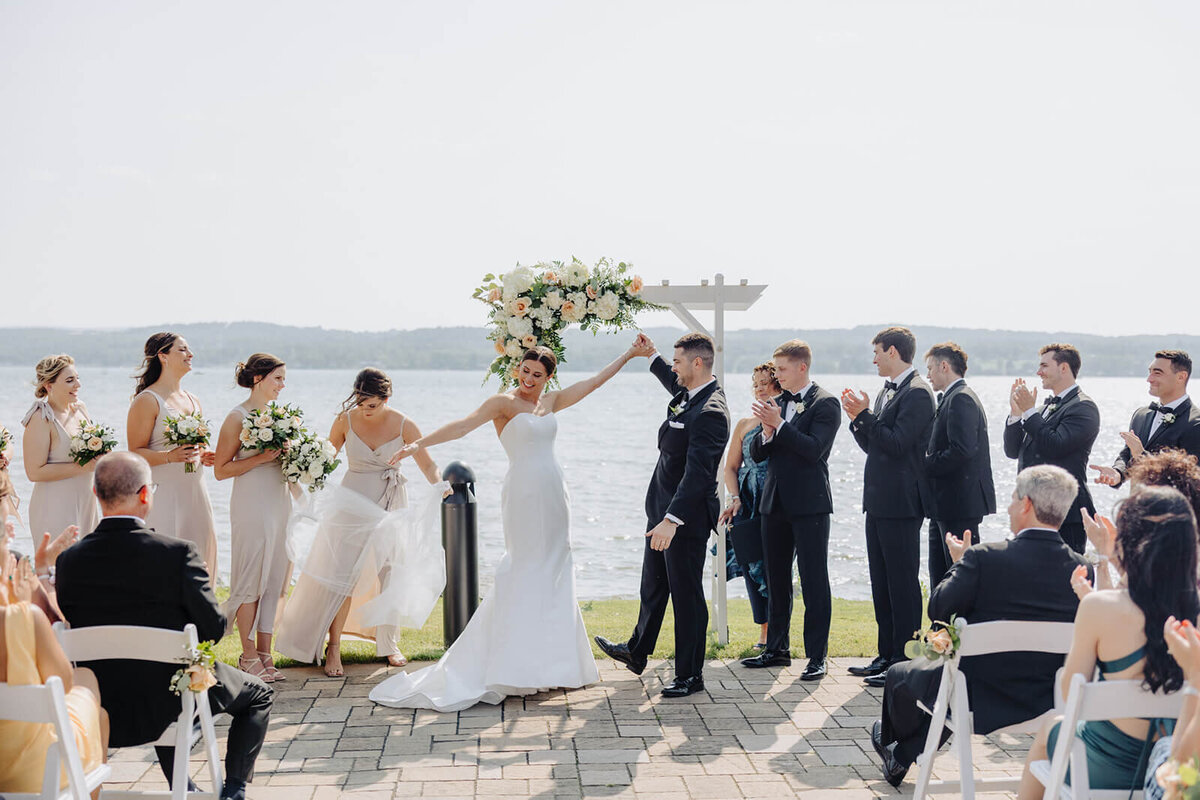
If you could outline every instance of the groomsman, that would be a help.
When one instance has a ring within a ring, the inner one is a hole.
[[[925,465],[934,501],[934,512],[929,527],[929,552],[928,565],[931,591],[938,586],[951,563],[947,536],[963,539],[965,531],[979,532],[983,516],[996,512],[996,502],[991,465],[986,415],[977,396],[964,380],[967,364],[967,353],[953,341],[932,346],[925,355],[928,381],[939,394],[932,432],[925,458]]]
[[[832,607],[827,563],[832,499],[828,476],[828,459],[841,417],[837,398],[810,380],[811,348],[802,340],[791,340],[779,346],[773,354],[777,379],[784,392],[775,403],[754,403],[752,411],[762,424],[763,433],[751,442],[751,456],[757,461],[769,462],[758,509],[762,516],[763,547],[768,597],[768,627],[766,645],[761,655],[741,661],[744,666],[754,668],[791,665],[790,628],[793,601],[792,562],[797,562],[805,611],[803,633],[805,654],[809,660],[800,680],[818,680],[826,675],[826,658]]]
[[[1154,452],[1166,448],[1178,448],[1200,458],[1200,409],[1191,403],[1187,390],[1192,364],[1189,354],[1181,350],[1161,350],[1156,353],[1148,371],[1149,394],[1158,400],[1134,412],[1129,431],[1120,434],[1126,444],[1111,467],[1091,466],[1099,473],[1095,482],[1115,487],[1124,482],[1130,462],[1145,452]]]
[[[924,519],[932,513],[932,501],[925,470],[925,456],[936,406],[933,392],[912,366],[916,348],[915,336],[905,327],[888,327],[873,338],[875,367],[886,382],[872,409],[867,394],[844,390],[841,403],[851,422],[850,429],[860,447],[867,453],[864,480],[863,508],[866,514],[866,541],[875,617],[878,626],[877,657],[866,666],[849,668],[851,674],[866,677],[872,685],[883,685],[883,675],[892,664],[903,660],[904,645],[922,625],[922,596],[919,581],[920,532]]]
[[[1037,374],[1049,394],[1041,407],[1037,407],[1037,391],[1028,388],[1022,378],[1014,382],[1010,395],[1010,412],[1004,432],[1004,449],[1007,456],[1018,460],[1018,472],[1037,464],[1051,464],[1067,470],[1078,480],[1079,492],[1060,529],[1060,536],[1076,553],[1084,553],[1087,543],[1081,512],[1083,508],[1095,515],[1095,507],[1088,487],[1087,470],[1091,449],[1099,431],[1100,419],[1098,408],[1092,399],[1082,392],[1076,382],[1081,365],[1081,353],[1071,344],[1053,343],[1041,348]]]
[[[652,341],[640,333],[634,347],[651,360],[650,370],[672,397],[658,435],[659,457],[644,501],[648,520],[641,579],[639,616],[633,634],[626,643],[615,643],[597,635],[595,640],[604,653],[640,675],[655,646],[669,599],[675,620],[675,680],[662,689],[663,697],[682,697],[704,690],[702,671],[705,653],[708,612],[703,590],[703,576],[707,542],[716,525],[720,509],[717,494],[719,465],[729,436],[729,417],[724,393],[712,374],[715,353],[711,338],[695,332],[681,337],[675,344],[672,365],[657,355]]]

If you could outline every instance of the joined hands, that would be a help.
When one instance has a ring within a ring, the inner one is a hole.
[[[1024,379],[1019,378],[1014,381],[1010,393],[1010,409],[1012,417],[1020,417],[1027,411],[1035,407],[1037,399],[1037,389],[1030,390],[1025,383]]]
[[[397,450],[389,460],[389,465],[394,465],[405,458],[412,456],[420,449],[421,445],[417,442],[413,442]]]

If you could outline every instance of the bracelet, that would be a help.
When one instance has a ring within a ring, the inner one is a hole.
[[[1200,696],[1200,690],[1189,684],[1184,687],[1181,692],[1183,696]]]

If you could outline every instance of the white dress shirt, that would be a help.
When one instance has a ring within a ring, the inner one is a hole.
[[[1025,411],[1020,417],[1015,417],[1010,414],[1007,419],[1007,424],[1009,425],[1026,420],[1035,414],[1041,414],[1044,418],[1047,414],[1048,404],[1044,404],[1040,407],[1036,405]],[[1060,399],[1064,397],[1077,387],[1077,383],[1073,383],[1059,393],[1051,395],[1052,399]]]
[[[693,396],[707,387],[716,381],[715,376],[700,386],[688,390],[687,397],[683,405],[690,403]],[[667,520],[681,526],[685,523],[674,515],[667,513],[665,516]]]
[[[1159,410],[1155,413],[1147,441],[1142,443],[1145,445],[1156,433],[1163,423],[1163,415],[1166,413],[1174,413],[1180,404],[1189,399],[1186,393],[1183,396],[1168,404],[1162,404]]]

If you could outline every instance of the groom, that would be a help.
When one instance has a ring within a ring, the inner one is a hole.
[[[704,690],[702,674],[705,650],[708,612],[703,590],[703,573],[708,539],[720,516],[717,491],[720,460],[729,436],[729,417],[724,394],[712,374],[714,351],[712,339],[702,333],[690,333],[680,338],[674,345],[673,366],[667,364],[648,337],[640,333],[635,343],[636,354],[651,358],[650,370],[673,396],[658,436],[659,457],[645,500],[648,521],[641,580],[639,619],[628,643],[615,643],[597,635],[596,642],[607,655],[641,675],[657,642],[668,599],[672,604],[675,620],[675,680],[662,689],[663,697],[682,697]]]

